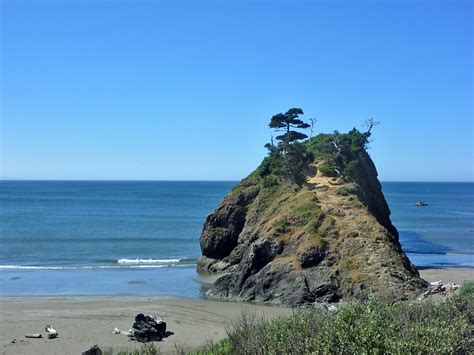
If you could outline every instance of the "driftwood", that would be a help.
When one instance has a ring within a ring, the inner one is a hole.
[[[36,333],[32,333],[34,334],[27,334],[26,333],[25,338],[42,338],[42,334]]]
[[[417,298],[420,299],[424,299],[432,295],[438,294],[445,295],[450,292],[458,289],[459,285],[452,283],[446,283],[446,284],[441,280],[438,281],[430,282],[428,290],[427,290]]]

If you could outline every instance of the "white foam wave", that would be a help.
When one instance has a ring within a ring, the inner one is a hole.
[[[121,259],[117,260],[117,263],[122,264],[165,264],[176,263],[180,262],[180,259],[129,259],[123,258],[125,259]]]
[[[40,266],[18,265],[0,265],[0,270],[12,270],[16,269],[29,270],[81,270],[104,269],[129,269],[152,268],[165,268],[171,265],[157,265],[149,264],[151,265],[131,265],[117,266],[119,265],[113,266],[108,265],[92,266]],[[172,265],[173,266],[179,266],[177,265]]]

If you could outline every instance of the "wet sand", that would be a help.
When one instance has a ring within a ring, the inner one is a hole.
[[[141,344],[131,340],[124,334],[112,334],[116,327],[125,332],[131,327],[137,313],[157,314],[163,317],[173,335],[155,344],[161,351],[167,353],[173,352],[176,346],[197,347],[211,340],[218,341],[226,336],[226,325],[239,318],[243,311],[268,318],[291,314],[291,309],[267,306],[174,297],[111,296],[70,296],[58,297],[0,297],[0,354],[78,354],[97,343],[102,349],[129,350],[140,348]],[[430,282],[440,280],[461,284],[466,281],[474,280],[474,269],[428,269],[420,271],[421,276]],[[58,339],[47,339],[44,329],[48,323],[58,331],[59,335]],[[29,333],[43,333],[43,339],[27,339],[23,336]]]

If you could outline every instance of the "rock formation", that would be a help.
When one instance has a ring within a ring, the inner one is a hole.
[[[364,148],[352,155],[344,164],[347,174],[342,173],[339,177],[327,176],[328,153],[323,155],[332,135],[325,135],[307,143],[311,158],[304,171],[306,183],[298,185],[277,177],[269,178],[272,173],[265,164],[269,166],[268,157],[258,169],[234,188],[215,211],[207,217],[200,239],[202,255],[198,262],[198,272],[222,274],[207,291],[207,297],[227,300],[248,301],[288,306],[306,305],[316,302],[333,302],[355,298],[364,298],[370,293],[391,301],[416,297],[427,286],[402,250],[398,238],[398,232],[391,222],[389,209],[382,192],[375,166]]]

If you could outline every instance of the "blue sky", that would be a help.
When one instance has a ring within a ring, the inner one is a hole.
[[[370,151],[382,180],[435,181],[473,181],[473,7],[470,1],[122,1],[40,1],[2,0],[1,8],[1,176],[34,179],[125,179],[236,180],[244,177],[257,166],[266,153],[263,147],[271,135],[267,125],[271,116],[292,107],[302,107],[308,117],[318,117],[317,132],[347,131],[371,116],[382,123],[375,129]]]

